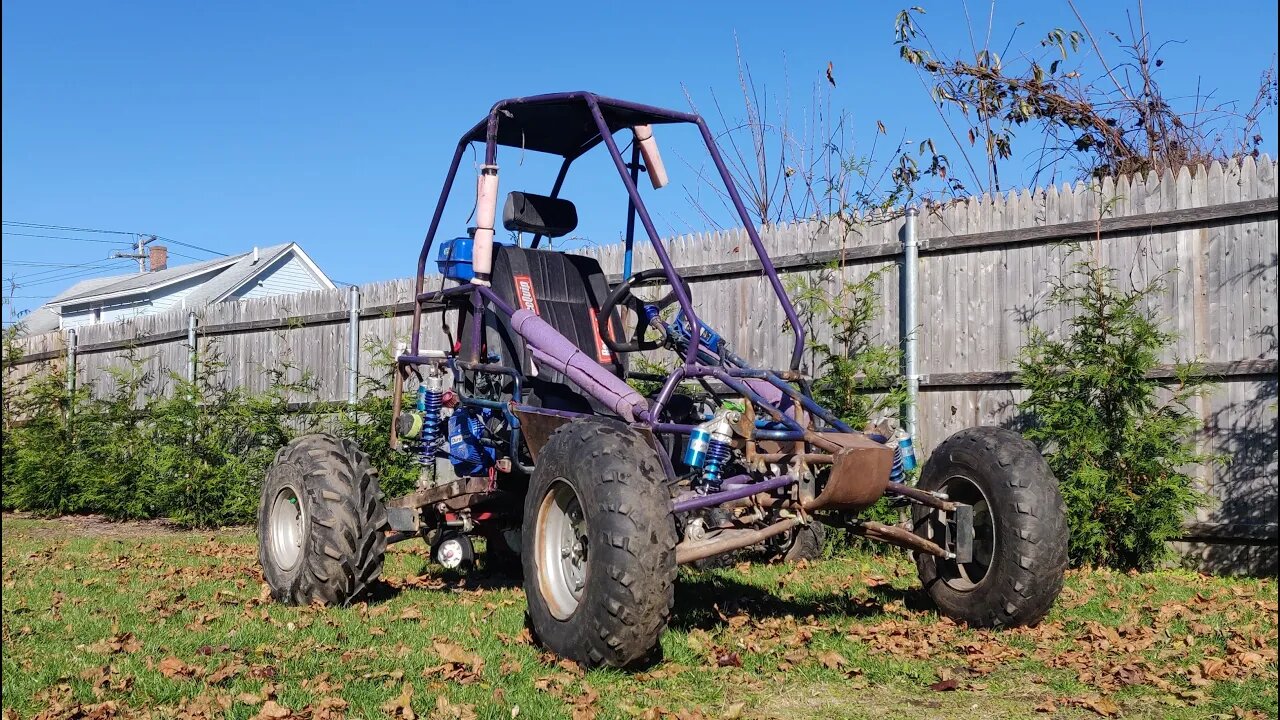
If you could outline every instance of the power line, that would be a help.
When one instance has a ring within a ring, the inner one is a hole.
[[[63,231],[68,232],[79,232],[111,234],[130,236],[146,235],[150,233],[142,233],[125,231],[78,227],[14,221],[3,221],[3,225],[26,228]],[[155,238],[180,246],[220,256],[225,256],[229,254],[152,234]],[[30,235],[34,237],[54,237],[52,236],[40,236]],[[15,235],[21,235],[21,233],[5,233]],[[81,239],[65,237],[59,239]]]
[[[80,238],[65,236],[60,236],[3,231],[3,235],[7,235],[38,238],[68,240],[116,245],[127,244],[123,241],[117,241],[103,240],[92,238]]]
[[[65,272],[69,268],[81,268],[93,266],[97,266],[106,267],[106,265],[120,258],[106,258],[68,266],[64,268],[56,268],[17,275],[11,276],[11,280],[20,280],[26,278],[32,278],[57,274]]]
[[[25,282],[20,284],[21,287],[26,288],[57,282],[61,282],[72,279],[86,278],[100,273],[105,267],[92,267],[79,271],[75,271],[61,276],[46,278],[40,278],[32,282]]]
[[[208,253],[225,257],[230,256],[226,253],[209,249],[157,235],[152,235],[157,239],[176,245]]]
[[[88,228],[24,222],[14,221],[3,221],[2,224],[12,226],[64,231],[127,235],[133,236],[139,234],[134,232]]]
[[[50,263],[34,261],[9,261],[5,260],[2,265],[7,266],[42,267],[76,267],[84,263]]]

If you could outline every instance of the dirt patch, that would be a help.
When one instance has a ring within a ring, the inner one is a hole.
[[[195,532],[206,533],[210,530],[192,531],[181,527],[167,520],[162,519],[135,521],[113,521],[101,515],[71,515],[54,518],[40,518],[29,513],[19,512],[5,512],[2,519],[5,534],[10,533],[10,520],[26,520],[25,527],[31,529],[38,528],[40,532],[66,536],[112,539],[122,539],[171,535]],[[241,533],[251,531],[247,526],[228,527],[215,531]]]

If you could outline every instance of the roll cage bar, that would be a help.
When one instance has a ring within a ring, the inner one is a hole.
[[[424,292],[426,265],[464,153],[470,143],[485,141],[485,165],[496,164],[498,145],[557,154],[564,158],[549,195],[557,197],[573,161],[603,142],[629,195],[623,279],[630,277],[637,216],[648,237],[678,304],[693,328],[699,327],[695,311],[636,185],[641,164],[638,145],[633,150],[630,164],[624,159],[612,134],[635,125],[689,123],[697,126],[733,205],[792,328],[794,341],[789,370],[798,374],[805,344],[805,331],[740,196],[707,125],[701,116],[605,97],[587,92],[567,92],[501,100],[459,140],[423,243],[417,266],[410,358],[419,355],[423,304],[471,291],[473,306],[479,310],[486,301],[492,304],[497,297],[479,285],[465,285],[429,293]],[[662,388],[654,407],[655,416],[684,378],[704,376],[709,368],[698,362],[699,333],[695,333],[685,353],[684,366],[675,370]],[[477,322],[472,333],[473,357],[477,357],[482,329]],[[535,236],[532,245],[536,248],[542,236]]]

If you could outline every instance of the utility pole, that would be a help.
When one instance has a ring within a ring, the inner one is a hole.
[[[119,258],[136,259],[138,263],[138,273],[144,273],[147,271],[146,266],[148,255],[146,251],[146,246],[157,239],[154,235],[143,235],[139,234],[137,238],[136,253],[125,253],[121,251],[114,251],[111,255],[112,258]]]

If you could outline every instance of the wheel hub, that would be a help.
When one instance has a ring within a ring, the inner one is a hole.
[[[994,519],[986,496],[978,485],[969,478],[957,475],[950,478],[943,484],[943,491],[952,500],[972,506],[973,546],[972,561],[966,562],[944,561],[940,567],[942,579],[956,591],[969,591],[978,587],[985,579],[996,551],[996,543]]]
[[[588,572],[589,543],[585,516],[576,491],[566,482],[558,481],[549,490],[539,508],[535,545],[537,555],[540,585],[549,609],[554,616],[562,620],[572,615],[580,603]]]
[[[305,524],[305,511],[295,489],[287,485],[280,489],[273,501],[270,511],[269,530],[270,535],[269,544],[272,554],[283,570],[290,570],[295,567],[301,558]]]

